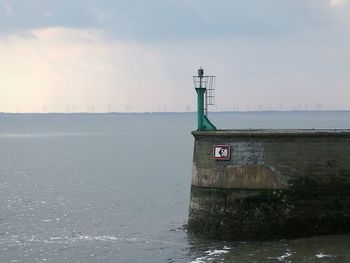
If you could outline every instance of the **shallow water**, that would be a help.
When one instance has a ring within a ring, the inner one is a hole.
[[[350,262],[350,235],[316,237],[293,240],[284,240],[265,242],[228,242],[204,240],[187,235],[183,227],[187,219],[191,173],[193,140],[190,131],[195,129],[195,113],[182,114],[48,114],[42,115],[20,114],[12,115],[0,113],[0,262],[233,262]],[[350,112],[274,112],[258,113],[214,113],[210,117],[219,128],[350,128]]]

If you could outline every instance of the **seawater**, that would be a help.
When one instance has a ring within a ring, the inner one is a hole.
[[[338,235],[263,242],[230,242],[207,240],[188,235],[184,226],[187,221],[192,163],[193,139],[190,132],[196,128],[196,115],[192,113],[150,113],[146,114],[0,114],[0,262],[217,262],[350,262],[350,235]],[[212,113],[209,118],[220,128],[350,128],[350,112],[240,112],[234,113]]]

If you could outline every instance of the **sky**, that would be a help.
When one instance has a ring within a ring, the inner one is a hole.
[[[211,110],[343,110],[350,109],[350,0],[151,0],[147,1],[135,0],[123,1],[111,0],[0,0],[0,112],[127,112],[194,111],[196,107],[196,96],[192,79],[199,67],[203,67],[206,74],[216,76],[215,107]]]

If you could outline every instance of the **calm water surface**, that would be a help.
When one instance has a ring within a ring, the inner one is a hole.
[[[193,141],[190,131],[195,129],[195,114],[48,114],[42,115],[18,114],[14,115],[0,114],[0,262],[225,262],[350,262],[350,235],[316,237],[293,240],[280,240],[265,242],[219,242],[188,236],[183,226],[186,222],[189,202]],[[261,113],[216,113],[209,116],[219,128],[350,128],[350,112],[265,112]]]

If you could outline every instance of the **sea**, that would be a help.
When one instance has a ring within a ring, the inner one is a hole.
[[[196,113],[134,113],[80,114],[4,114],[0,116],[0,262],[116,262],[127,263],[188,262],[195,263],[218,262],[350,262],[350,235],[317,236],[294,239],[240,242],[209,240],[189,235],[186,229],[190,193],[193,147],[194,140],[191,131],[196,129]],[[232,112],[210,113],[209,118],[219,129],[240,128],[350,128],[350,112],[344,111],[296,112]]]

